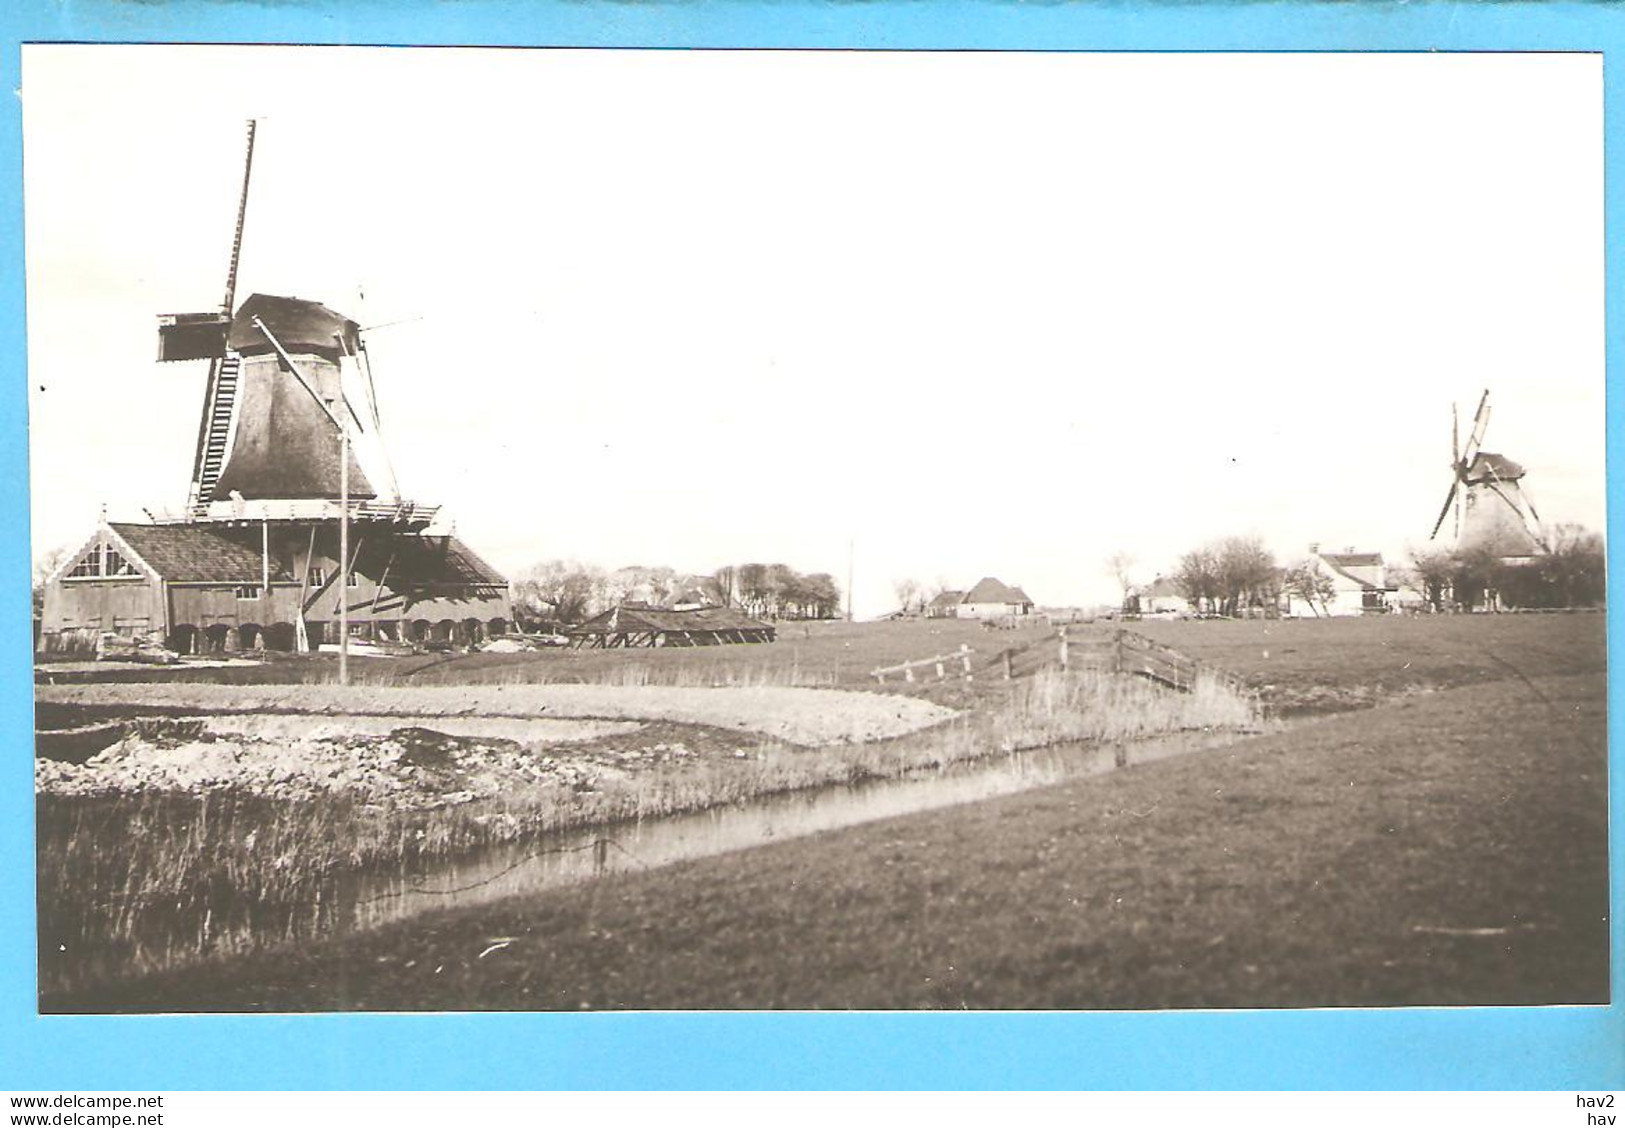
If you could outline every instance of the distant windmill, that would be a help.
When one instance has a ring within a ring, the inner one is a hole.
[[[1521,465],[1502,455],[1480,449],[1490,417],[1489,392],[1485,391],[1481,397],[1467,442],[1460,447],[1456,408],[1452,406],[1452,482],[1430,537],[1436,540],[1445,522],[1454,512],[1454,540],[1457,551],[1485,549],[1502,558],[1528,557],[1550,551],[1535,508],[1521,484],[1526,472]]]

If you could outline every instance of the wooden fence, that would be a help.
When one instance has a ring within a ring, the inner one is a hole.
[[[1053,658],[1044,657],[1039,644],[1005,649],[992,662],[1006,680],[1018,675],[1015,671],[1016,660],[1031,651],[1040,650],[1039,660],[1032,672],[1054,661],[1064,670],[1089,668],[1147,678],[1181,692],[1191,692],[1201,678],[1208,677],[1249,693],[1250,689],[1235,675],[1202,662],[1134,631],[1120,628],[1102,637],[1069,637],[1066,626],[1061,626],[1053,640]]]
[[[1249,694],[1253,691],[1237,676],[1202,662],[1134,631],[1120,628],[1100,637],[1072,637],[1063,625],[1052,638],[999,650],[982,669],[995,677],[1011,680],[1056,663],[1063,669],[1092,669],[1147,678],[1181,692],[1192,692],[1203,677],[1210,678]],[[976,651],[964,644],[958,650],[875,669],[869,673],[883,685],[889,677],[901,676],[907,684],[917,681],[915,670],[933,669],[939,682],[952,676],[970,680],[974,678],[971,657]]]
[[[967,645],[962,645],[957,651],[905,662],[871,671],[871,676],[876,677],[879,683],[884,684],[888,675],[902,674],[906,683],[916,681],[914,670],[934,666],[937,680],[946,680],[950,664],[957,663],[959,668],[953,673],[967,680],[972,679],[971,658],[974,650]]]

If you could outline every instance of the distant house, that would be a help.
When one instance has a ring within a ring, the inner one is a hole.
[[[692,586],[679,591],[673,598],[670,609],[676,611],[686,611],[697,610],[717,606],[717,602],[698,586]]]
[[[943,590],[926,605],[925,612],[927,618],[949,618],[958,616],[958,607],[966,592],[958,590]]]
[[[1331,581],[1331,595],[1323,601],[1306,601],[1298,594],[1289,592],[1284,595],[1286,615],[1295,617],[1346,616],[1383,613],[1389,611],[1398,592],[1398,585],[1389,580],[1382,554],[1356,552],[1351,548],[1339,553],[1321,552],[1318,545],[1311,545],[1309,559],[1321,569]]]
[[[1183,593],[1175,579],[1159,575],[1148,585],[1138,591],[1132,598],[1138,598],[1138,612],[1145,615],[1188,615],[1193,609],[1190,601]]]
[[[1010,616],[1023,616],[1032,614],[1034,605],[1030,597],[1018,587],[1011,587],[992,577],[985,577],[964,594],[957,605],[956,616],[960,618],[988,619]]]

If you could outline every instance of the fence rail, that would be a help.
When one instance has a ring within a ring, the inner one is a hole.
[[[1071,637],[1063,624],[1053,638],[998,650],[982,669],[1008,681],[1057,662],[1062,669],[1089,668],[1147,678],[1180,692],[1192,692],[1202,678],[1210,678],[1251,694],[1251,689],[1238,677],[1131,630],[1119,628],[1106,637]],[[937,681],[953,676],[973,680],[971,657],[976,651],[964,644],[958,650],[870,670],[870,675],[883,685],[889,676],[901,675],[906,684],[917,681],[915,670],[934,667]],[[1021,675],[1016,670],[1016,658],[1023,658]],[[1043,656],[1053,643],[1052,657]],[[1027,658],[1036,653],[1036,660]]]
[[[946,680],[949,663],[959,663],[961,667],[958,675],[967,680],[972,679],[971,656],[975,651],[967,645],[963,645],[956,651],[871,670],[871,675],[884,685],[887,676],[902,673],[905,682],[915,682],[915,669],[934,666],[937,680]]]

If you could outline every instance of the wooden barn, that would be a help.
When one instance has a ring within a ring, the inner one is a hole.
[[[41,652],[89,652],[104,631],[130,637],[161,635],[167,647],[182,654],[223,654],[256,649],[297,650],[337,641],[341,601],[348,615],[352,640],[470,644],[509,631],[512,621],[507,581],[456,538],[374,527],[358,530],[351,547],[352,565],[342,595],[335,530],[318,525],[131,524],[113,523],[103,525],[45,584],[40,645]]]
[[[594,617],[569,631],[574,646],[581,648],[696,646],[774,641],[777,632],[774,627],[729,608],[705,608],[679,611],[621,606]]]

